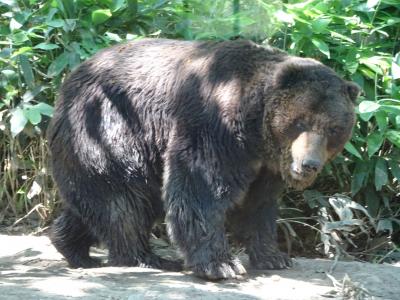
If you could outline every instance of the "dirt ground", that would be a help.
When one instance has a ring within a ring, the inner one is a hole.
[[[330,276],[326,274],[333,267],[333,262],[328,260],[297,258],[293,268],[289,270],[273,271],[255,271],[249,270],[249,274],[241,280],[218,282],[208,282],[198,279],[187,273],[163,272],[159,270],[128,267],[106,267],[94,269],[70,269],[46,237],[0,235],[0,299],[14,300],[27,299],[99,299],[117,300],[162,299],[170,300],[187,299],[266,299],[270,300],[285,299],[307,300],[320,299],[400,299],[400,265],[378,265],[355,262],[338,262]],[[96,250],[94,254],[101,256],[105,255],[104,251]]]

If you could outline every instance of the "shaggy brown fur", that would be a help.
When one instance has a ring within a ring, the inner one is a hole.
[[[109,249],[109,265],[137,265],[179,270],[179,264],[162,259],[151,252],[148,241],[153,224],[165,218],[171,240],[183,254],[186,266],[199,276],[211,279],[232,278],[246,272],[241,263],[230,254],[225,232],[228,227],[234,238],[245,246],[254,268],[284,268],[291,265],[290,259],[278,251],[276,240],[276,200],[285,185],[303,189],[310,184],[326,162],[341,150],[349,136],[354,122],[353,103],[359,91],[356,86],[339,78],[333,71],[314,60],[292,57],[276,49],[261,47],[248,41],[196,42],[147,39],[105,49],[78,67],[63,84],[48,135],[52,156],[53,174],[65,205],[64,211],[52,227],[52,242],[73,267],[93,267],[100,263],[89,256],[89,247],[98,240],[104,242]]]

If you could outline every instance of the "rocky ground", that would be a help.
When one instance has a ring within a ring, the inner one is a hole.
[[[240,280],[217,282],[208,282],[198,279],[187,273],[164,272],[159,270],[151,269],[120,267],[106,267],[94,269],[70,269],[46,237],[0,235],[0,299],[14,300],[27,299],[125,299],[129,300],[144,299],[247,299],[294,299],[298,300],[327,299],[400,299],[400,265],[382,265],[354,262],[338,262],[331,274],[327,274],[334,265],[332,261],[326,260],[297,258],[293,268],[289,270],[273,271],[249,271],[249,275]],[[93,253],[100,256],[104,255],[104,251],[98,249]]]

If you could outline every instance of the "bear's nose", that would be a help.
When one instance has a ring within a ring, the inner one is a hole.
[[[321,165],[321,162],[318,160],[310,159],[306,159],[302,161],[302,167],[304,171],[309,172],[314,172],[318,171]]]

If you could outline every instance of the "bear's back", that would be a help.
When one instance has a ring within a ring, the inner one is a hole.
[[[248,41],[197,42],[156,39],[144,39],[139,41],[118,45],[102,50],[71,73],[62,86],[49,133],[49,139],[53,152],[84,163],[89,167],[96,166],[100,172],[108,167],[104,163],[112,159],[125,166],[141,160],[141,153],[137,153],[137,149],[145,149],[150,153],[146,157],[162,153],[171,134],[171,129],[177,121],[182,124],[181,128],[214,125],[218,122],[231,122],[223,119],[243,110],[240,107],[242,99],[243,87],[253,88],[249,84],[260,72],[260,68],[271,71],[274,64],[285,59],[286,54],[276,49],[261,47]]]

